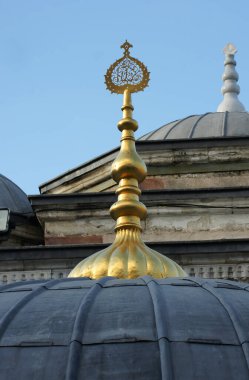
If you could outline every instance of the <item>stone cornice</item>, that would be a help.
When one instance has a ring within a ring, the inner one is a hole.
[[[235,147],[245,147],[249,146],[249,137],[226,137],[222,138],[210,138],[178,140],[169,140],[161,141],[163,140],[153,141],[137,141],[136,144],[137,151],[141,154],[145,152],[178,150],[180,149],[185,150],[217,148],[228,147],[228,148]],[[109,151],[66,172],[40,185],[40,189],[41,193],[49,192],[58,187],[82,177],[95,170],[110,164],[116,156],[119,148],[117,147]],[[102,179],[106,179],[111,176],[109,175]]]
[[[78,209],[87,208],[85,209],[99,208],[103,209],[108,207],[115,201],[116,197],[114,192],[102,192],[100,193],[87,193],[65,194],[53,194],[35,195],[29,196],[30,201],[32,206],[35,211],[49,209],[52,207],[59,209],[64,206],[70,209]],[[141,198],[146,205],[164,204],[170,201],[177,202],[175,201],[184,200],[212,199],[243,198],[249,198],[249,187],[240,187],[238,188],[211,188],[207,190],[205,189],[201,189],[159,190],[151,190],[143,191]]]
[[[215,256],[222,257],[229,257],[231,263],[231,260],[238,261],[238,257],[247,257],[249,262],[249,239],[242,239],[238,240],[234,239],[225,239],[227,240],[213,241],[193,241],[167,242],[147,243],[151,248],[159,251],[163,254],[173,256],[178,256],[183,258],[188,256],[202,256],[206,257],[208,262]],[[0,248],[0,262],[17,260],[18,261],[34,260],[69,259],[84,258],[108,246],[108,244],[86,244],[82,245],[69,245],[65,246],[61,245],[53,246],[39,246],[15,248]]]

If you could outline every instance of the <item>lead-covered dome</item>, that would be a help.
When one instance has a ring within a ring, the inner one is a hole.
[[[28,214],[32,214],[33,212],[29,201],[26,194],[13,182],[2,174],[0,174],[0,208],[6,208],[10,209],[11,212],[17,213]]]
[[[208,138],[237,137],[249,136],[249,112],[215,112],[213,113],[207,113],[200,115],[192,115],[185,118],[168,123],[159,128],[152,131],[141,137],[139,140],[157,140],[180,139]]]
[[[247,380],[249,376],[248,362],[249,358],[249,285],[236,283],[229,281],[186,278],[156,280],[150,277],[146,277],[133,280],[119,280],[111,278],[104,278],[95,281],[82,278],[45,281],[36,281],[7,285],[0,288],[0,380],[52,379],[125,380],[129,379],[158,380],[165,379],[186,380]]]
[[[221,90],[224,97],[218,107],[217,112],[211,112],[199,115],[192,115],[169,123],[144,135],[138,140],[157,140],[180,139],[191,139],[237,137],[242,137],[249,136],[249,114],[245,109],[244,105],[239,101],[238,96],[240,92],[240,88],[237,82],[238,82],[239,75],[235,69],[236,63],[234,56],[237,51],[236,47],[233,44],[229,43],[224,47],[225,59],[224,63],[225,69],[222,77],[223,81],[223,85]]]

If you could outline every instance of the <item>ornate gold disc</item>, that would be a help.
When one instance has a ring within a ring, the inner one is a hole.
[[[149,72],[146,67],[142,62],[135,58],[130,55],[129,49],[133,47],[127,40],[121,46],[121,48],[124,49],[123,57],[115,61],[109,68],[105,76],[105,81],[107,88],[113,93],[117,93],[119,94],[124,93],[125,88],[131,93],[141,91],[148,86],[149,79]]]

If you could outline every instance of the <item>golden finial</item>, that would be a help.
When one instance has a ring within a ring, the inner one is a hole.
[[[109,68],[105,76],[105,81],[107,88],[113,93],[123,94],[125,89],[129,90],[130,93],[141,91],[148,86],[149,78],[149,73],[145,65],[140,61],[130,55],[129,49],[133,47],[126,39],[125,43],[120,46],[124,50],[123,57],[115,61]]]
[[[140,221],[146,218],[147,214],[147,210],[144,204],[139,201],[140,190],[138,184],[145,179],[147,172],[146,166],[139,156],[136,151],[134,133],[138,129],[138,124],[132,117],[132,113],[134,109],[131,100],[131,93],[144,90],[149,81],[149,72],[144,64],[131,56],[129,50],[133,46],[127,41],[120,47],[124,49],[123,57],[110,66],[105,76],[105,81],[107,88],[112,92],[124,94],[122,110],[123,112],[123,117],[118,124],[118,129],[122,132],[120,152],[112,165],[112,178],[119,184],[116,193],[119,199],[110,207],[110,213],[112,217],[116,222],[115,232],[116,236],[114,243],[105,249],[92,255],[78,264],[70,273],[68,277],[89,277],[95,279],[107,276],[113,276],[119,278],[136,278],[140,276],[147,275],[158,278],[186,276],[186,274],[178,264],[168,258],[153,250],[144,244],[141,238],[141,232],[142,230]]]

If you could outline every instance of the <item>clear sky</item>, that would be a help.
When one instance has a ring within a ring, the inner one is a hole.
[[[119,47],[127,38],[133,45],[132,55],[142,60],[148,67],[151,73],[150,86],[144,92],[134,95],[135,117],[139,123],[138,137],[168,122],[188,115],[215,111],[222,98],[220,92],[224,58],[222,50],[227,41],[234,43],[238,49],[236,57],[241,89],[240,99],[249,110],[249,50],[248,46],[249,32],[249,0],[137,0],[116,1],[108,0],[0,0],[0,79],[1,173],[13,180],[28,194],[37,194],[39,185],[68,170],[117,146],[120,135],[115,126],[121,115],[122,97],[105,91],[104,75],[109,65],[123,54]]]

